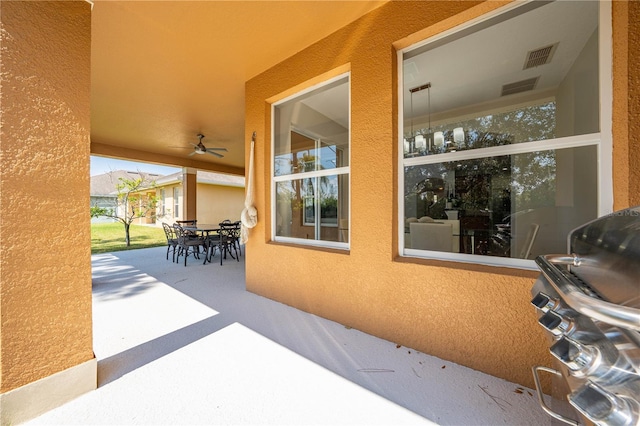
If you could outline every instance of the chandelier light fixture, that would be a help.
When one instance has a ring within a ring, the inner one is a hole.
[[[463,127],[455,127],[452,132],[447,130],[446,135],[444,131],[433,132],[431,125],[431,102],[430,93],[431,83],[429,82],[419,86],[409,89],[410,95],[410,113],[411,117],[410,124],[411,128],[409,137],[404,138],[404,151],[406,156],[411,156],[428,154],[442,152],[454,152],[459,149],[464,149],[465,133]],[[414,132],[414,118],[413,97],[414,93],[427,90],[427,108],[428,128],[425,135],[419,131],[416,135]]]
[[[424,83],[426,84],[410,89],[409,88],[410,95],[411,117],[411,132],[410,137],[404,139],[404,144],[405,152],[409,155],[413,155],[424,152],[428,153],[433,145],[433,133],[431,129],[430,104],[430,91],[431,83]],[[427,107],[429,126],[426,135],[419,133],[415,136],[413,126],[414,115],[413,106],[413,94],[420,91],[427,89]]]

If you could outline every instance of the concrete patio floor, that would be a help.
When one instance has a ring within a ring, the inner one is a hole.
[[[33,425],[196,425],[390,425],[413,424],[470,425],[539,425],[552,423],[539,406],[533,390],[389,342],[245,291],[244,258],[204,265],[189,257],[187,267],[165,260],[165,247],[92,255],[94,352],[98,360],[98,388],[27,423]]]

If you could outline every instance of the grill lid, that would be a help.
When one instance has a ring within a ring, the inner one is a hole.
[[[576,229],[569,235],[569,242],[570,252],[576,255],[580,260],[580,266],[571,267],[571,272],[583,281],[586,287],[608,302],[629,307],[640,308],[640,206],[605,215]]]

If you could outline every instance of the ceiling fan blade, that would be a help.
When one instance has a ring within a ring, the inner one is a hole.
[[[207,150],[207,153],[215,156],[219,158],[223,158],[224,156],[220,154],[219,154],[216,152],[214,152]]]
[[[198,152],[194,151],[189,154],[188,155],[188,156],[192,156]]]
[[[212,148],[207,148],[207,151],[225,151],[226,153],[227,149],[226,148],[216,147]]]

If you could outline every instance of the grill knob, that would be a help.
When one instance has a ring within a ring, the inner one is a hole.
[[[551,346],[550,350],[553,355],[569,368],[574,376],[584,376],[589,374],[596,369],[601,362],[601,355],[599,350],[593,346],[587,346],[567,337],[563,337]]]
[[[562,316],[553,311],[548,311],[539,319],[539,323],[556,337],[560,336],[564,334],[569,334],[573,329],[573,322],[569,319]]]
[[[590,420],[598,425],[621,426],[629,426],[636,425],[639,420],[639,407],[637,402],[626,398],[619,397],[594,383],[589,382],[569,396],[569,401],[573,406]]]
[[[548,295],[543,292],[539,292],[532,300],[531,303],[539,310],[544,313],[554,309],[559,305],[559,300]]]

